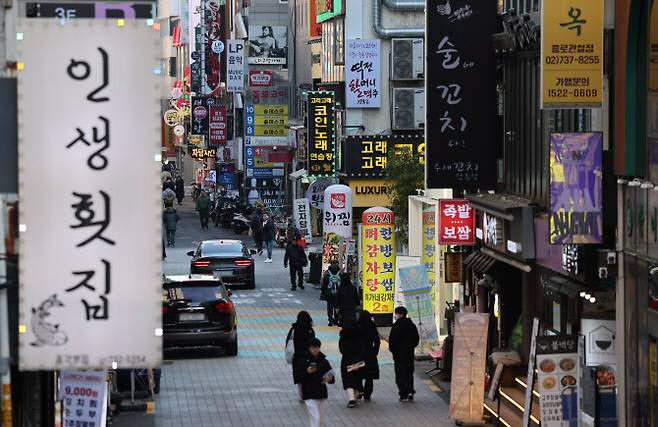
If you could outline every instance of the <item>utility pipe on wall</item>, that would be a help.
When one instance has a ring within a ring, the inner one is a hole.
[[[378,36],[384,39],[409,37],[414,38],[419,38],[424,36],[425,28],[384,28],[382,25],[382,1],[390,10],[403,11],[423,11],[425,6],[425,2],[416,0],[373,0],[373,29]]]

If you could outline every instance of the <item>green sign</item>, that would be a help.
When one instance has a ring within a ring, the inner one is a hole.
[[[342,7],[343,0],[316,0],[316,23],[320,23],[334,17],[343,14]]]

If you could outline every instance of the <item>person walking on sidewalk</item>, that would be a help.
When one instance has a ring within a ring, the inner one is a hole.
[[[291,245],[293,240],[300,240],[301,237],[297,237],[302,235],[301,234],[300,232],[294,224],[294,223],[293,219],[289,218],[288,220],[286,232],[286,241],[288,246]]]
[[[250,230],[252,236],[254,240],[255,245],[259,255],[261,255],[263,251],[262,245],[263,241],[262,236],[262,225],[263,227],[262,218],[262,211],[260,207],[257,207],[254,211],[251,217]]]
[[[178,202],[178,205],[180,206],[182,205],[182,201],[184,198],[184,182],[181,176],[180,175],[176,177],[175,186],[175,191]]]
[[[297,316],[296,322],[292,324],[286,339],[286,346],[292,338],[294,348],[292,364],[293,368],[293,381],[298,387],[299,398],[302,399],[301,388],[302,377],[294,368],[299,361],[300,358],[304,357],[307,352],[309,341],[315,337],[315,333],[312,327],[313,323],[311,316],[307,311],[300,311]]]
[[[293,240],[291,245],[287,246],[284,258],[284,268],[287,268],[290,264],[290,269],[291,291],[295,291],[298,283],[299,288],[303,290],[304,289],[303,274],[303,268],[308,265],[308,260],[305,252],[298,242],[298,236],[293,236]]]
[[[173,206],[174,201],[176,196],[176,194],[171,188],[167,187],[165,187],[161,195],[164,207],[171,206]]]
[[[379,379],[380,374],[378,362],[377,358],[380,346],[380,340],[376,325],[371,315],[367,310],[363,310],[360,314],[358,322],[358,326],[364,349],[364,358],[365,366],[362,370],[363,388],[363,396],[366,401],[370,401],[374,386],[373,381]]]
[[[304,356],[299,358],[293,368],[300,379],[301,391],[301,395],[309,413],[310,427],[321,427],[328,405],[328,393],[326,384],[333,384],[335,380],[334,372],[326,357],[321,351],[321,342],[316,338],[312,338],[308,344],[308,351]]]
[[[197,199],[196,204],[196,208],[199,213],[200,220],[202,229],[208,229],[209,213],[210,204],[210,200],[206,191],[202,191]]]
[[[355,322],[356,320],[356,311],[360,304],[360,300],[358,290],[352,284],[349,274],[343,273],[341,276],[340,285],[337,291],[336,298],[336,306],[338,309],[340,316],[340,321],[344,323],[348,318]]]
[[[339,349],[342,355],[341,362],[341,374],[343,387],[347,392],[348,401],[347,408],[354,408],[362,392],[362,378],[363,368],[365,368],[363,343],[362,338],[354,320],[350,319],[346,319],[340,332],[339,345]]]
[[[336,296],[341,280],[340,278],[341,274],[339,264],[336,262],[332,262],[324,274],[322,279],[320,300],[326,301],[327,309],[328,325],[331,326],[338,325],[338,316],[336,312]]]
[[[414,387],[414,349],[419,343],[419,336],[417,328],[413,321],[407,317],[407,308],[399,306],[394,310],[396,320],[391,330],[389,338],[389,349],[393,355],[396,383],[398,387],[400,400],[402,402],[413,400],[415,392]]]
[[[175,246],[175,235],[177,226],[177,222],[181,219],[180,218],[176,210],[172,205],[169,205],[163,210],[162,215],[163,225],[166,231],[167,243],[168,246]]]
[[[272,263],[272,251],[275,237],[276,233],[275,227],[273,222],[266,212],[263,216],[262,238],[266,246],[267,252],[267,259],[264,261],[267,263]]]

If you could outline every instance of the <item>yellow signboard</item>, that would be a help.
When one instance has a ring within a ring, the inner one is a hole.
[[[254,116],[262,115],[261,116],[265,115],[280,116],[288,116],[288,105],[278,104],[269,105],[267,104],[255,104],[254,107]]]
[[[254,136],[287,136],[287,131],[285,126],[254,126]]]
[[[649,75],[649,90],[655,97],[658,92],[658,3],[654,2],[652,9],[650,20],[650,40]]]
[[[262,125],[271,126],[283,126],[288,125],[288,116],[254,116],[254,121],[256,126],[264,126]]]
[[[604,4],[603,0],[551,0],[542,2],[541,42],[541,80],[542,108],[582,108],[601,107],[602,103],[603,60]]]
[[[392,314],[394,309],[395,257],[394,215],[392,211],[381,208],[367,209],[362,216],[362,255],[363,293],[363,308],[367,310],[372,314]]]
[[[353,207],[364,207],[387,206],[391,204],[388,185],[387,187],[385,180],[350,180],[349,185],[353,193]]]

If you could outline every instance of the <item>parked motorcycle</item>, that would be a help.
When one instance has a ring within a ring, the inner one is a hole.
[[[231,227],[236,234],[242,234],[250,228],[250,221],[249,217],[242,213],[239,212],[235,214],[231,223]]]

